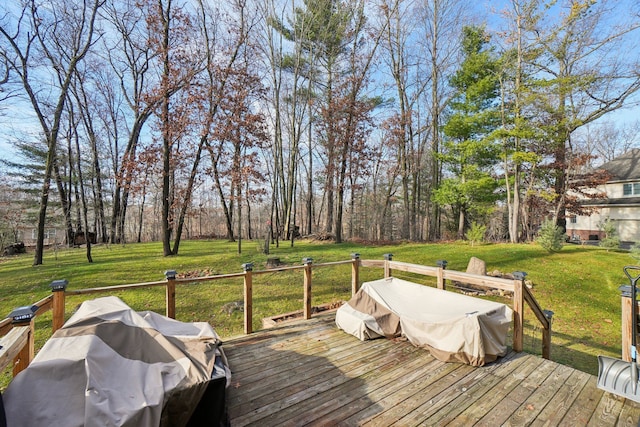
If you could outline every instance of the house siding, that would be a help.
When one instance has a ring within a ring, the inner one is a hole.
[[[595,211],[590,215],[580,216],[576,216],[574,224],[568,217],[567,226],[567,234],[570,239],[575,240],[589,240],[597,235],[599,240],[605,237],[601,229],[601,225],[608,218],[615,224],[618,235],[621,241],[636,242],[640,242],[640,205],[634,203],[626,204],[620,203],[625,199],[631,196],[624,196],[623,189],[624,184],[631,184],[640,182],[636,180],[628,180],[622,181],[609,182],[603,187],[598,188],[600,191],[604,191],[607,197],[601,205],[593,204]],[[616,205],[607,205],[608,201],[618,199]],[[634,194],[635,198],[640,195]]]

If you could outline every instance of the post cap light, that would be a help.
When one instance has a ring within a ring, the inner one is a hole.
[[[62,279],[58,280],[53,280],[49,286],[50,287],[52,291],[63,291],[65,290],[67,285],[68,285],[68,281],[65,279]]]
[[[355,259],[359,259],[360,258],[360,254],[358,253],[352,253],[351,256],[351,258],[355,260]]]
[[[252,271],[253,269],[254,264],[252,263],[246,263],[242,264],[242,267],[245,272]]]
[[[302,259],[303,264],[311,264],[313,260],[314,259],[310,257],[306,257]]]
[[[632,288],[630,285],[622,285],[618,288],[620,292],[621,290],[621,297],[631,298]]]
[[[31,306],[25,306],[19,307],[13,310],[8,316],[13,319],[13,323],[17,323],[28,322],[35,317],[35,313],[36,313],[39,306],[33,305]]]
[[[386,261],[391,261],[393,256],[393,254],[389,253],[385,254],[383,256]]]
[[[441,268],[446,269],[447,265],[448,265],[448,261],[444,260],[437,260],[436,263],[437,266]]]
[[[176,270],[168,270],[164,273],[167,280],[175,280],[177,275],[177,274]]]
[[[527,273],[523,271],[514,271],[512,274],[515,280],[524,280],[527,275]]]

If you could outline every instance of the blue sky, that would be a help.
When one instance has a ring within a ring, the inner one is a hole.
[[[0,104],[0,157],[5,158],[13,156],[13,140],[37,140],[40,133],[40,127],[30,106],[27,102],[15,98]],[[500,22],[499,12],[511,2],[507,0],[485,0],[475,3],[477,10],[473,18],[479,23],[486,22],[490,30],[499,30]],[[606,116],[604,120],[620,123],[629,123],[639,120],[640,110],[639,103],[640,95],[636,95],[627,107]],[[623,19],[633,13],[640,11],[640,3],[636,0],[621,0],[611,3],[627,14],[621,13],[615,14],[616,19]]]

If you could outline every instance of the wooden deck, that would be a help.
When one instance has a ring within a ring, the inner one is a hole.
[[[223,345],[233,372],[232,385],[228,390],[227,403],[232,426],[256,425],[263,426],[337,425],[404,426],[420,425],[485,426],[513,425],[620,426],[638,426],[640,418],[640,405],[596,388],[596,377],[533,355],[512,352],[495,363],[479,368],[435,360],[429,353],[406,342],[382,339],[362,342],[335,327],[334,314],[330,313],[225,341]]]

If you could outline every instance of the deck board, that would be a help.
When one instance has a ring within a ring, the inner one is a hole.
[[[556,425],[637,426],[640,419],[640,404],[596,389],[596,377],[533,355],[513,352],[493,363],[481,368],[438,361],[425,350],[415,347],[403,340],[382,339],[362,342],[336,328],[333,313],[324,313],[309,320],[296,321],[248,335],[229,339],[223,345],[232,370],[232,381],[227,394],[227,405],[232,426],[257,425],[261,426],[340,425],[395,426],[416,425],[484,426],[515,425],[551,426]]]

